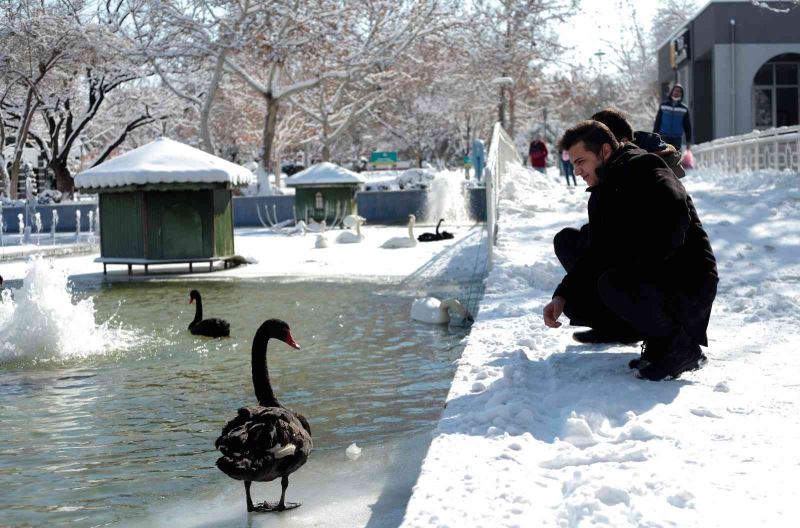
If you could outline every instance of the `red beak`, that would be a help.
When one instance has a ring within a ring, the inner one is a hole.
[[[287,331],[286,339],[285,340],[286,344],[292,347],[292,348],[299,349],[301,348],[299,344],[295,341],[290,331]]]
[[[193,304],[193,298],[190,298],[189,303],[189,304]]]

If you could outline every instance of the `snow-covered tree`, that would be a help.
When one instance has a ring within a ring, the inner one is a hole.
[[[535,98],[535,88],[543,81],[542,68],[546,63],[556,60],[564,51],[554,30],[555,24],[564,21],[576,11],[578,0],[475,0],[472,31],[474,48],[479,55],[479,61],[483,66],[481,74],[485,80],[498,79],[494,88],[498,93],[500,120],[513,137],[519,118],[525,119],[530,116],[518,116],[518,98]],[[504,119],[507,111],[508,119]]]
[[[667,38],[682,25],[686,23],[696,12],[698,5],[697,0],[660,0],[653,18],[651,32],[652,48],[663,42]]]
[[[32,124],[37,110],[46,103],[45,98],[60,91],[59,87],[68,82],[70,74],[87,48],[81,17],[84,6],[82,2],[68,3],[43,0],[21,0],[17,2],[0,4],[0,49],[4,50],[2,57],[4,87],[0,107],[6,129],[14,132],[15,144],[10,173],[10,195],[16,198],[23,150],[27,144]]]

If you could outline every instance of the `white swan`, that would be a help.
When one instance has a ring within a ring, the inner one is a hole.
[[[345,231],[339,234],[336,238],[336,243],[359,243],[364,240],[364,236],[361,232],[361,224],[365,222],[365,218],[355,215],[350,215],[344,219],[355,218],[355,223],[354,225],[356,232]]]
[[[327,237],[325,233],[326,226],[326,222],[323,220],[320,224],[321,233],[316,237],[315,248],[325,248],[329,247],[329,243]]]
[[[441,301],[434,297],[417,298],[413,301],[411,309],[411,318],[418,321],[431,324],[447,324],[451,321],[450,310],[462,320],[473,322],[474,320],[468,310],[457,299],[448,299]]]
[[[389,249],[400,248],[408,248],[417,246],[417,241],[413,234],[413,228],[415,224],[415,216],[411,213],[408,217],[409,221],[408,226],[408,231],[409,233],[407,237],[394,237],[386,241],[381,247]]]
[[[356,227],[357,222],[366,223],[366,218],[362,217],[359,215],[347,215],[342,219],[342,224],[346,227],[351,229]]]

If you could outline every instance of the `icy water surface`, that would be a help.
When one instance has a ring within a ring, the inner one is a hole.
[[[52,525],[96,526],[120,523],[148,525],[170,519],[169,525],[241,525],[245,521],[243,487],[216,470],[214,441],[225,422],[235,416],[237,407],[255,404],[250,375],[250,347],[253,334],[262,321],[276,316],[288,322],[302,350],[296,351],[275,340],[269,345],[269,368],[279,400],[308,416],[316,448],[308,465],[300,470],[289,488],[289,499],[311,501],[294,512],[322,512],[329,498],[347,487],[350,498],[359,494],[352,488],[379,479],[397,484],[388,494],[374,486],[368,491],[395,509],[384,525],[396,524],[442,406],[463,345],[464,329],[425,325],[408,319],[412,296],[393,285],[280,282],[258,281],[121,283],[73,288],[74,301],[92,297],[98,323],[115,314],[114,324],[124,326],[129,343],[89,355],[36,361],[29,355],[0,365],[0,525]],[[189,290],[196,287],[203,293],[205,316],[229,319],[233,338],[217,340],[192,336],[185,330],[195,311],[188,303]],[[275,483],[254,488],[255,500],[276,499],[280,489]],[[363,460],[348,461],[343,452],[353,441],[365,448]],[[208,514],[220,522],[197,516],[198,504],[214,505]],[[408,467],[393,475],[389,463]]]

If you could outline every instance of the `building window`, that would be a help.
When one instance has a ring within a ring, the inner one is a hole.
[[[765,129],[773,127],[800,125],[800,54],[790,53],[777,56],[766,63],[759,69],[754,78],[753,93],[753,126],[757,129]]]
[[[321,192],[317,192],[315,195],[315,209],[319,209],[320,210],[324,209],[324,203],[323,196]]]

